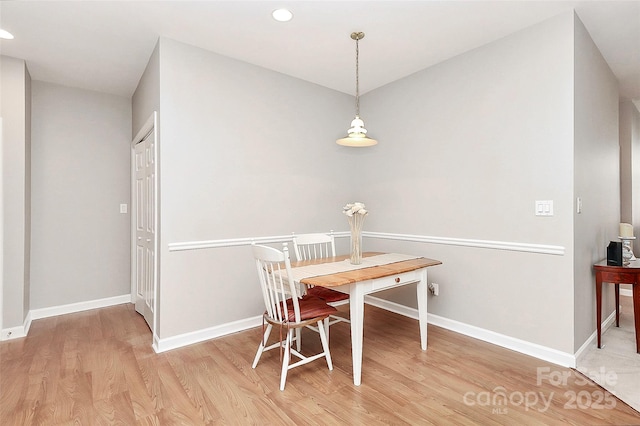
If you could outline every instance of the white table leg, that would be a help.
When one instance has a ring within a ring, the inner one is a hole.
[[[361,286],[356,283],[350,286],[350,313],[351,329],[352,351],[353,375],[354,385],[359,386],[361,383],[363,339],[364,300],[364,292]]]
[[[417,285],[417,299],[419,315],[419,326],[420,330],[421,346],[422,350],[427,350],[427,302],[428,298],[427,294],[428,290],[427,277],[427,269],[423,268],[421,272],[421,278]]]

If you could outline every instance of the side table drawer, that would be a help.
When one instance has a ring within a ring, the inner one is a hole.
[[[396,274],[374,280],[373,289],[375,291],[400,286],[419,281],[421,278],[421,273],[418,269],[417,271],[412,271],[399,274]]]

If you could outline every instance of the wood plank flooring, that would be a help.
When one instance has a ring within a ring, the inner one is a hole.
[[[381,424],[402,425],[625,425],[640,424],[640,414],[576,372],[430,325],[427,352],[420,351],[418,322],[371,306],[366,306],[362,386],[356,387],[352,383],[349,325],[345,324],[332,325],[330,339],[334,370],[329,372],[324,359],[290,370],[284,392],[279,391],[280,360],[278,351],[266,352],[255,370],[250,367],[262,332],[258,328],[159,354],[150,349],[151,335],[144,321],[129,304],[34,321],[28,337],[0,343],[0,424],[7,425],[373,425]],[[303,349],[319,350],[319,336],[307,329],[303,335]]]

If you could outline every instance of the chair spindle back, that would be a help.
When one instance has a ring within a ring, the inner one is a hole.
[[[294,249],[297,261],[311,260],[315,259],[335,256],[335,240],[333,234],[315,233],[308,234],[293,235]]]
[[[294,310],[296,323],[300,321],[300,312],[297,287],[292,279],[288,279],[292,276],[290,258],[287,243],[283,243],[283,252],[271,247],[260,245],[253,245],[252,248],[267,313],[270,318],[281,323],[287,322],[288,318],[286,306],[286,300],[291,298]]]

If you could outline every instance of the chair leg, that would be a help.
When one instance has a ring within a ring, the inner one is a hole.
[[[325,356],[329,370],[333,370],[333,368],[331,356],[329,350],[328,338],[325,334],[324,327],[321,320],[317,322],[319,334],[320,334],[320,337],[324,351]]]
[[[285,344],[283,352],[283,361],[281,375],[280,390],[283,391],[285,387],[286,378],[289,367],[290,355],[290,351],[292,343],[292,337],[295,330],[290,330],[287,332],[287,336],[285,340]]]
[[[330,321],[330,317],[326,317],[324,321],[325,334],[326,334],[327,341],[329,341],[329,337]]]
[[[296,337],[295,336],[296,344],[296,348],[299,353],[301,350],[301,343],[302,331],[300,328],[296,328],[298,329],[295,329],[295,333]]]
[[[272,325],[268,324],[264,334],[257,351],[252,367],[253,368],[255,369],[264,350],[266,344],[268,340],[270,333],[272,329]]]

